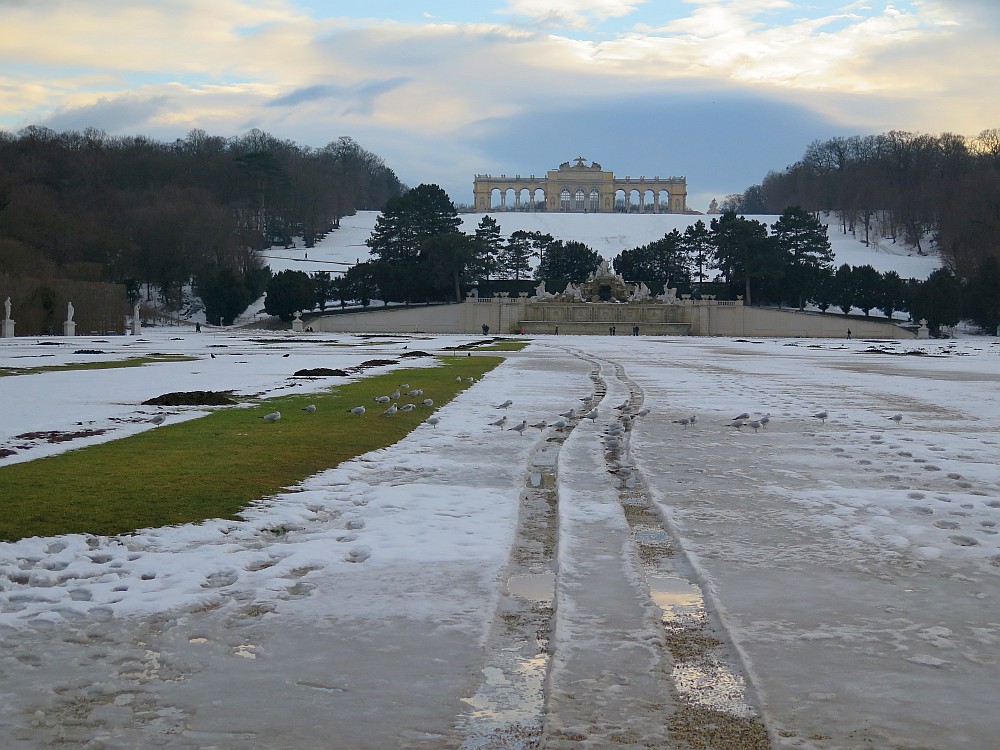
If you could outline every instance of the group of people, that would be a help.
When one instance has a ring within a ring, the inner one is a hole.
[[[634,325],[632,329],[632,336],[639,336],[639,330],[640,330],[638,325]],[[616,326],[611,326],[609,329],[609,335],[614,336],[616,335]]]

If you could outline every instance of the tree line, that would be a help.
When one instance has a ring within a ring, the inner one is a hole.
[[[304,147],[255,129],[239,137],[224,138],[193,129],[183,138],[168,144],[141,136],[110,136],[99,130],[57,132],[33,125],[14,134],[0,130],[0,273],[12,278],[75,279],[126,285],[133,300],[142,284],[159,295],[165,307],[176,310],[181,304],[183,287],[192,281],[206,308],[207,319],[230,322],[262,293],[271,275],[259,252],[273,245],[288,246],[299,237],[308,248],[357,209],[378,209],[405,188],[382,160],[346,136],[318,148]]]
[[[722,208],[746,214],[776,214],[788,205],[799,205],[812,212],[827,211],[834,213],[845,232],[850,232],[867,244],[900,241],[924,254],[932,240],[946,266],[961,279],[971,279],[988,258],[1000,258],[1000,129],[989,129],[972,138],[949,133],[936,136],[897,131],[876,135],[833,138],[811,143],[800,160],[783,170],[769,172],[761,183],[723,201]]]
[[[818,307],[821,311],[861,309],[865,316],[878,309],[888,318],[901,311],[926,319],[935,327],[954,324],[969,311],[959,306],[963,296],[973,299],[977,295],[955,294],[956,277],[944,269],[925,281],[905,280],[893,272],[880,273],[868,265],[835,267],[827,227],[801,206],[791,206],[771,225],[729,211],[705,224],[701,219],[681,232],[675,229],[656,242],[623,251],[613,259],[613,266],[627,281],[656,287],[667,284],[696,297],[708,290],[727,299],[743,298],[745,303]],[[407,303],[462,300],[464,293],[474,286],[488,286],[492,279],[507,279],[515,285],[532,275],[538,280],[580,283],[595,271],[602,259],[596,251],[579,242],[558,240],[545,233],[517,231],[503,238],[498,222],[486,214],[472,235],[461,232],[457,211],[445,192],[437,185],[421,185],[387,202],[367,242],[372,257],[334,279],[325,273],[284,272],[275,276],[268,291],[267,311],[290,319],[296,310],[323,309],[332,302],[368,305],[373,300]],[[972,315],[988,326],[998,309],[988,293],[982,293],[983,306]]]

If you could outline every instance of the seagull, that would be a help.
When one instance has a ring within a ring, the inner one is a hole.
[[[519,424],[514,427],[509,429],[513,431],[518,431],[519,435],[523,435],[524,430],[528,427],[527,420],[522,420]]]
[[[622,442],[616,437],[607,437],[605,441],[606,447],[611,450],[615,450],[619,448]]]
[[[417,407],[415,405],[411,403],[407,403],[400,407],[400,410],[404,412],[408,412],[413,410]]]
[[[399,385],[400,390],[405,390],[410,388],[410,384],[406,383],[404,383]]]
[[[262,417],[263,420],[269,422],[274,422],[278,421],[281,417],[280,411],[276,411],[271,413],[267,414]]]
[[[391,416],[396,414],[398,410],[397,404],[393,403],[387,410],[382,413],[386,416]]]
[[[757,420],[753,420],[745,423],[754,430],[756,434],[761,427],[761,423]]]
[[[730,424],[730,426],[738,430],[744,426],[746,422],[742,419],[733,419]]]
[[[381,404],[387,403],[391,400],[389,396],[385,395],[374,397],[374,401]]]
[[[167,419],[166,415],[161,413],[154,416],[150,420],[153,424],[158,426],[162,424]]]
[[[555,431],[563,431],[567,424],[567,422],[563,419],[559,419],[551,425]]]
[[[598,415],[598,409],[592,409],[583,417],[586,419],[590,419],[595,422]]]
[[[697,416],[695,415],[691,415],[689,418],[691,424],[695,424],[697,420]]]
[[[400,393],[399,389],[397,389],[390,394],[389,393],[389,398],[392,400],[396,400],[400,398]]]
[[[733,421],[738,421],[736,420],[744,421],[749,419],[750,417],[749,413],[745,412],[733,418]]]
[[[825,421],[828,417],[828,413],[826,410],[810,415],[814,418],[820,419],[825,425]]]
[[[894,421],[897,426],[901,423],[903,419],[903,414],[898,413],[888,418]]]
[[[686,417],[678,420],[673,420],[673,423],[677,423],[686,428],[690,423],[690,418]]]
[[[314,404],[310,404],[302,408],[302,410],[308,413],[314,413],[317,409],[316,405]]]
[[[456,382],[462,382],[462,378],[461,376],[457,376],[456,378]]]
[[[475,382],[475,378],[472,376],[468,376],[470,377],[465,378],[466,382],[473,383]]]
[[[351,414],[362,415],[366,412],[364,405],[360,405],[348,410]]]
[[[635,415],[639,417],[643,417],[649,414],[652,408],[645,406],[639,410]]]
[[[547,420],[543,420],[530,425],[529,426],[536,429],[543,430],[547,427]]]
[[[415,397],[423,395],[423,389],[414,389],[407,392],[407,396]]]
[[[572,409],[569,410],[558,415],[566,419],[572,419],[575,413],[576,412]]]
[[[509,400],[506,400],[502,403],[496,406],[496,408],[502,409],[506,409],[507,408],[513,404],[513,400],[507,399]]]
[[[426,407],[428,407],[432,406],[434,402],[432,399],[428,398],[422,401],[422,405]]]
[[[507,420],[506,415],[497,420],[488,424],[491,426],[494,426],[502,428],[505,424]]]
[[[617,410],[622,411],[627,409],[629,405],[629,401],[627,400],[621,404],[615,407],[613,407]]]
[[[770,421],[770,413],[767,413],[758,419],[759,423],[765,430]]]
[[[433,426],[435,429],[440,420],[440,418],[436,416],[431,416],[425,421],[429,424]]]

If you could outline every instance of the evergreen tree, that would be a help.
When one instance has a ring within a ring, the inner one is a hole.
[[[673,286],[685,289],[690,287],[691,277],[691,263],[687,245],[678,230],[674,229],[662,238],[647,245],[620,253],[614,261],[614,270],[631,282],[669,282]]]
[[[966,287],[967,311],[970,318],[989,333],[995,333],[1000,325],[1000,260],[994,257],[988,257],[981,261],[968,281]]]
[[[894,313],[905,309],[907,296],[905,283],[895,270],[883,273],[880,289],[879,300],[876,306],[883,311],[886,317],[891,319]]]
[[[511,234],[506,243],[500,256],[500,269],[506,277],[518,280],[526,276],[530,269],[530,260],[536,253],[533,243],[532,233],[520,229]]]
[[[915,298],[912,303],[911,311],[917,319],[924,318],[928,321],[928,327],[937,332],[941,326],[954,326],[960,321],[962,312],[962,284],[949,269],[941,268],[931,273],[925,281],[919,284]]]
[[[273,275],[268,285],[265,301],[265,311],[271,315],[276,315],[286,322],[291,321],[297,311],[312,310],[315,305],[315,295],[312,281],[308,275],[301,271],[286,270]]]
[[[327,302],[331,299],[334,291],[330,273],[325,271],[316,271],[311,276],[313,284],[316,303],[321,311],[325,311]]]
[[[594,250],[580,242],[574,241],[552,241],[542,252],[541,260],[535,271],[535,279],[565,280],[571,282],[578,283],[584,281],[589,275],[595,271],[601,260],[600,255]]]
[[[729,285],[731,293],[738,294],[741,286],[745,304],[751,304],[751,280],[761,281],[765,279],[776,281],[782,277],[786,264],[786,256],[768,233],[766,224],[737,215],[733,211],[728,211],[719,218],[711,221],[711,229],[715,264]]]
[[[503,249],[503,239],[501,235],[499,223],[489,215],[485,215],[481,220],[475,232],[476,254],[479,265],[478,272],[482,279],[488,280],[498,272],[501,254]]]
[[[703,221],[699,219],[695,224],[687,227],[683,234],[683,245],[692,266],[692,274],[693,280],[700,284],[708,280],[707,272],[712,256],[712,247],[711,234]]]
[[[432,296],[437,299],[447,299],[452,296],[455,302],[462,302],[462,284],[468,280],[469,272],[476,264],[476,242],[474,238],[460,232],[451,232],[430,237],[425,240],[422,250],[421,257],[432,287]]]
[[[845,315],[848,315],[854,306],[856,296],[852,269],[850,265],[845,263],[838,268],[834,276],[833,299],[834,303],[840,308]]]
[[[426,239],[443,234],[458,232],[461,221],[453,204],[443,189],[436,185],[421,184],[398,197],[390,199],[377,219],[371,235],[366,242],[372,255],[384,261],[415,260],[419,255],[423,243]]]
[[[852,277],[855,296],[854,305],[862,310],[865,316],[869,317],[871,309],[879,306],[884,288],[883,277],[870,265],[867,264],[852,268]]]
[[[799,206],[790,206],[771,227],[778,245],[789,257],[789,266],[784,278],[788,298],[796,303],[800,310],[804,308],[806,300],[812,296],[822,272],[832,270],[833,252],[827,233],[827,226]]]

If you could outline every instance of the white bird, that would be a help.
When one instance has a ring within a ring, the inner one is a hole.
[[[733,419],[729,425],[737,430],[743,427],[746,423],[744,419]]]
[[[598,415],[598,409],[591,409],[584,417],[585,419],[589,419],[595,422]]]
[[[404,383],[399,385],[399,388],[402,390],[408,389],[410,388],[410,384],[406,383]]]
[[[519,435],[523,435],[524,430],[528,427],[527,420],[522,420],[519,424],[509,429],[513,431],[518,431]]]
[[[393,403],[387,410],[383,412],[383,415],[390,416],[395,415],[398,410],[397,404]]]
[[[825,421],[828,417],[828,412],[825,410],[812,415],[813,418],[820,419],[825,425]]]
[[[643,406],[636,414],[636,416],[643,417],[649,414],[651,410],[651,408],[647,406]]]
[[[543,430],[547,427],[547,420],[543,420],[530,425],[528,425],[532,428]]]
[[[350,413],[358,415],[363,415],[366,411],[364,405],[359,405],[349,410]]]
[[[488,424],[491,426],[494,426],[502,428],[505,424],[507,420],[506,415],[497,420]]]
[[[607,433],[610,435],[620,435],[624,433],[624,427],[617,423],[610,423],[607,429]]]
[[[411,397],[415,397],[423,395],[423,389],[414,389],[407,392],[407,395]]]
[[[162,424],[167,419],[166,415],[161,413],[154,416],[150,420],[153,424],[158,426]]]
[[[475,382],[475,378],[472,376],[467,376],[469,377],[465,378],[466,382],[473,383]]]
[[[422,405],[426,407],[428,407],[432,406],[434,402],[432,399],[428,398],[423,400]]]
[[[440,420],[438,416],[432,416],[427,418],[426,422],[436,429],[436,427]]]
[[[400,398],[400,393],[399,389],[397,389],[388,395],[391,400],[396,400]]]
[[[686,417],[678,420],[673,420],[673,423],[677,423],[686,428],[690,423],[690,419]]]
[[[750,417],[749,413],[745,412],[733,418],[733,421],[741,420],[742,421],[748,420]]]
[[[391,400],[389,396],[385,395],[374,397],[374,401],[381,404],[387,403]]]
[[[571,409],[566,412],[560,413],[562,414],[558,415],[566,419],[572,419],[575,413],[576,412],[572,409]]]
[[[505,409],[512,405],[513,401],[508,399],[494,408]]]
[[[559,419],[550,426],[556,431],[563,431],[567,424],[566,420]]]
[[[310,404],[302,408],[302,410],[308,413],[314,413],[317,409],[316,405],[314,404]]]
[[[697,416],[695,415],[691,415],[689,418],[691,424],[695,424],[697,420]]]
[[[456,382],[462,382],[462,378],[461,376],[457,376],[456,378]]]
[[[276,411],[271,413],[267,414],[262,417],[263,420],[269,422],[274,422],[278,421],[281,417],[280,411]]]
[[[629,403],[628,399],[621,404],[615,407],[613,407],[617,410],[622,411],[628,408],[629,404]]]
[[[756,434],[761,427],[761,423],[757,420],[752,420],[746,423],[746,424],[754,430]]]
[[[903,414],[897,413],[890,417],[889,417],[897,426],[901,423],[903,419]]]
[[[400,407],[400,410],[404,412],[410,412],[416,408],[415,404],[407,403]]]
[[[758,419],[759,422],[763,428],[767,429],[766,428],[770,421],[771,417],[770,413],[767,413]]]
[[[615,450],[620,447],[621,443],[620,439],[616,437],[609,437],[604,441],[607,448],[611,450]]]

